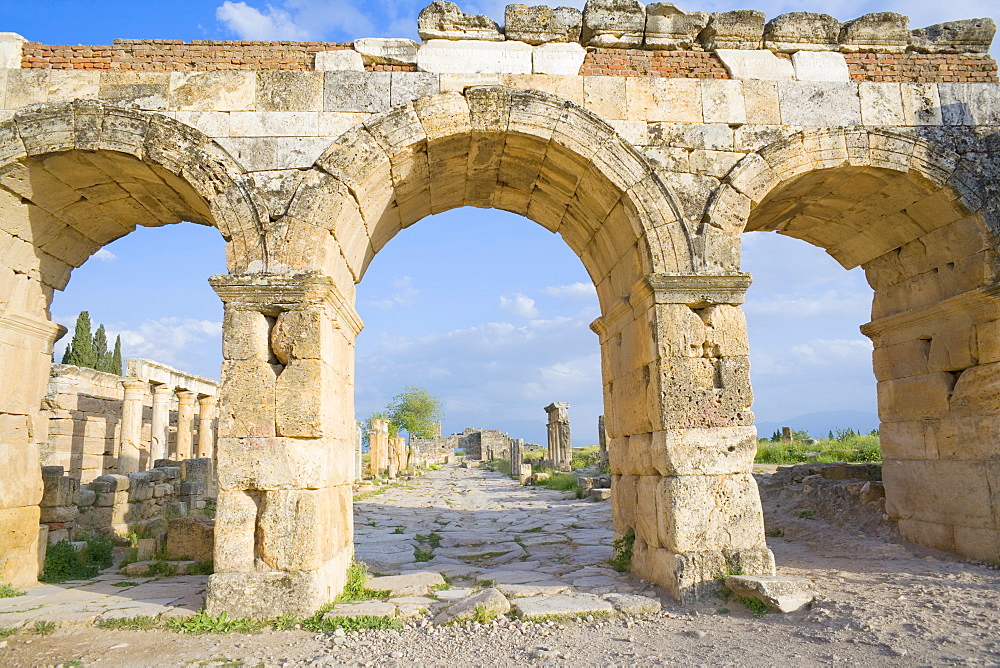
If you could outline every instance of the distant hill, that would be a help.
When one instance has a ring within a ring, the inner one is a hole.
[[[767,438],[775,431],[787,425],[796,431],[803,430],[807,432],[814,438],[825,438],[829,432],[849,428],[865,433],[879,427],[879,420],[877,414],[862,411],[851,410],[825,411],[802,415],[778,422],[757,421],[758,438]]]

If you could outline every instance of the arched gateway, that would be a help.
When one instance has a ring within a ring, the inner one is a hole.
[[[844,55],[828,49],[819,75],[811,59],[782,60],[766,49],[632,52],[610,48],[459,40],[461,49],[501,65],[468,65],[473,73],[452,73],[437,40],[414,46],[413,64],[370,53],[372,45],[227,44],[224,49],[270,50],[294,71],[226,71],[228,61],[173,43],[166,63],[128,41],[106,48],[130,69],[93,72],[57,48],[15,41],[23,57],[0,72],[6,121],[0,125],[0,367],[0,469],[15,473],[0,488],[0,580],[34,583],[40,476],[32,429],[58,328],[47,319],[50,296],[91,253],[137,226],[190,221],[216,226],[227,240],[228,274],[210,279],[225,305],[223,382],[219,407],[217,539],[207,609],[239,616],[310,613],[340,592],[352,554],[353,344],[362,324],[354,309],[355,287],[375,254],[399,231],[428,215],[467,205],[514,211],[561,235],[584,264],[597,289],[602,315],[592,326],[600,338],[616,532],[635,534],[632,570],[686,599],[707,590],[726,569],[773,573],[756,486],[749,473],[756,447],[746,329],[740,305],[751,278],[739,270],[740,235],[746,230],[774,230],[820,245],[847,267],[863,265],[876,292],[872,321],[863,330],[874,339],[889,508],[907,538],[981,559],[1000,554],[999,402],[993,389],[1000,360],[995,270],[1000,89],[991,58],[974,53],[956,57],[970,74],[959,83],[934,53]],[[555,52],[568,53],[576,68],[550,75]],[[891,65],[907,57],[921,80]],[[629,77],[605,65],[613,54]],[[742,67],[742,57],[774,69]]]

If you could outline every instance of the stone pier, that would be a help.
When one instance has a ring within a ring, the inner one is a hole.
[[[553,467],[558,470],[569,470],[572,460],[572,450],[570,424],[568,415],[569,403],[556,402],[544,407],[548,417],[547,433],[548,437],[548,458],[552,463]]]

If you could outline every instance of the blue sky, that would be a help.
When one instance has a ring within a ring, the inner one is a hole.
[[[496,427],[532,442],[544,442],[544,406],[553,401],[569,401],[575,445],[596,442],[596,416],[602,412],[598,341],[587,325],[598,315],[596,298],[580,261],[559,238],[524,218],[493,210],[460,209],[426,219],[397,236],[375,259],[358,290],[358,309],[367,326],[357,341],[356,412],[363,417],[379,409],[406,384],[422,385],[445,400],[445,433],[471,426]],[[859,270],[846,272],[822,251],[800,241],[762,232],[744,236],[744,269],[755,275],[746,306],[752,349],[752,372],[758,421],[783,422],[798,415],[828,410],[875,412],[875,385],[870,363],[871,347],[857,327],[869,319],[871,292]],[[219,377],[221,305],[204,279],[225,271],[223,242],[214,229],[183,224],[164,228],[140,229],[107,247],[76,271],[67,289],[53,300],[52,318],[69,326],[82,308],[123,338],[125,356],[147,356],[201,375]],[[415,16],[427,2],[316,0],[232,1],[207,0],[96,1],[38,0],[0,3],[0,31],[17,32],[28,39],[53,44],[108,44],[113,38],[349,40],[367,36],[415,36]],[[912,27],[954,19],[998,15],[996,2],[957,0],[946,4],[892,0],[888,2],[827,1],[821,9],[844,20],[872,11],[897,11],[910,15]],[[788,11],[816,11],[816,4],[791,0],[753,3],[710,1],[680,7],[712,11],[756,7],[771,16]],[[459,2],[466,12],[485,12],[502,23],[504,2]],[[66,339],[56,344],[59,356]]]

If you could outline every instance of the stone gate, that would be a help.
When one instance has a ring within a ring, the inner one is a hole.
[[[872,319],[862,330],[873,339],[889,510],[907,538],[969,557],[995,560],[1000,553],[1000,311],[995,235],[1000,228],[1000,83],[988,50],[995,26],[986,18],[910,30],[906,17],[882,12],[844,23],[823,14],[794,13],[766,20],[762,12],[685,13],[664,2],[644,7],[633,0],[591,0],[584,11],[508,6],[505,28],[440,1],[420,13],[423,41],[360,39],[353,43],[119,41],[107,46],[49,46],[5,33],[0,44],[0,443],[0,581],[33,584],[41,486],[35,425],[58,327],[49,320],[49,300],[91,254],[137,227],[189,221],[216,227],[227,241],[228,274],[210,280],[225,305],[223,378],[218,421],[219,532],[207,609],[237,615],[308,614],[339,593],[352,552],[353,353],[362,323],[354,308],[355,290],[373,256],[401,230],[432,214],[462,206],[495,207],[525,216],[560,236],[581,259],[597,289],[602,315],[592,325],[600,339],[616,530],[635,535],[633,570],[685,599],[706,591],[720,572],[772,573],[756,485],[749,474],[755,447],[746,329],[740,305],[751,278],[740,270],[740,235],[746,230],[773,230],[822,247],[846,267],[862,266],[875,292]]]

